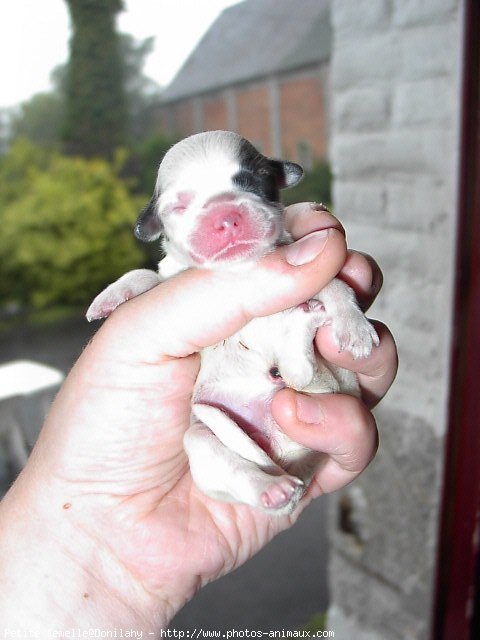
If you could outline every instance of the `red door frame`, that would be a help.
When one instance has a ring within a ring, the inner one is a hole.
[[[458,226],[455,289],[455,299],[448,432],[447,436],[443,496],[437,564],[436,592],[432,638],[436,640],[471,640],[480,638],[480,631],[478,627],[480,585],[478,581],[479,569],[480,507],[480,2],[476,0],[464,0],[464,49]]]

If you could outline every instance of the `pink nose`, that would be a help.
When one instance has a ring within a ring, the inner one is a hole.
[[[230,210],[225,210],[218,213],[211,217],[209,221],[211,225],[211,228],[217,236],[233,239],[240,235],[242,232],[244,224],[243,218],[240,212],[235,209]]]
[[[204,215],[200,217],[197,226],[190,237],[192,251],[196,258],[219,260],[238,258],[242,252],[248,251],[249,246],[258,242],[262,236],[262,232],[247,208],[237,204],[228,202],[214,205],[207,209]]]

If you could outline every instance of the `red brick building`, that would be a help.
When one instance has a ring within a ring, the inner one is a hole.
[[[327,149],[327,83],[331,44],[331,37],[328,0],[246,0],[225,10],[209,30],[164,93],[159,115],[162,129],[172,135],[184,136],[204,130],[225,129],[236,131],[249,139],[266,154],[296,160],[309,167],[314,159],[325,157]]]

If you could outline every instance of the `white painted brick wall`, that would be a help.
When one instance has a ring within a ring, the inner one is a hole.
[[[394,127],[421,127],[425,126],[452,127],[452,115],[455,111],[456,94],[452,89],[451,82],[447,77],[437,78],[427,79],[401,83],[394,87],[392,99],[392,123]]]
[[[348,37],[353,33],[360,31],[365,34],[372,30],[376,32],[381,29],[387,27],[390,21],[390,0],[354,0],[335,0],[335,9],[332,15],[332,23],[335,31],[335,35],[344,39]]]
[[[355,28],[351,35],[341,40],[343,45],[339,48],[334,41],[334,57],[332,61],[332,87],[334,91],[353,88],[357,89],[381,85],[381,80],[388,81],[394,73],[398,73],[398,67],[401,51],[399,40],[390,33],[379,33],[372,37],[361,38],[359,29]],[[340,41],[339,35],[335,32],[333,40]]]
[[[376,87],[349,91],[339,94],[336,106],[336,126],[343,131],[377,131],[381,128],[387,126],[389,122],[390,108],[389,97],[388,92],[380,87]]]
[[[450,19],[455,21],[458,8],[458,0],[404,0],[401,2],[394,2],[393,19],[392,21],[394,26],[402,27],[426,25],[430,25],[443,22]]]
[[[373,176],[380,177],[385,176],[391,179],[397,176],[410,175],[414,177],[420,175],[447,177],[449,170],[454,169],[456,150],[453,145],[457,143],[451,130],[439,127],[431,128],[405,128],[386,131],[343,135],[332,145],[331,160],[335,176],[342,180],[346,178],[367,180]]]
[[[458,44],[460,36],[460,23],[452,18],[445,24],[437,24],[425,26],[418,28],[404,28],[398,36],[401,59],[401,64],[399,70],[404,79],[412,80],[440,76],[451,76],[456,73],[458,64],[458,51],[453,48]],[[395,5],[401,4],[396,0]],[[423,0],[418,0],[419,4]]]
[[[332,0],[334,47],[331,71],[332,102],[330,154],[334,176],[334,211],[345,224],[350,246],[372,253],[383,268],[386,285],[371,314],[385,321],[393,331],[399,347],[400,365],[398,380],[377,411],[381,445],[376,460],[354,485],[342,492],[349,501],[350,516],[357,529],[352,535],[338,529],[340,502],[333,497],[330,523],[332,547],[331,578],[332,595],[331,626],[340,640],[350,640],[352,628],[357,630],[355,637],[389,640],[424,639],[429,637],[433,574],[447,404],[457,195],[462,0],[359,0]]]

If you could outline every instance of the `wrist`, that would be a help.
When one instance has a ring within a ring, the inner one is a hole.
[[[30,463],[0,504],[0,577],[3,595],[0,605],[0,615],[4,628],[47,633],[72,628],[109,630],[115,628],[126,628],[156,633],[167,625],[175,611],[168,601],[157,594],[150,594],[120,562],[102,535],[95,536],[95,525],[84,526],[103,511],[100,503],[94,504],[97,498],[77,498],[74,505],[63,498],[66,493],[53,483],[46,485],[30,467],[35,466]]]

